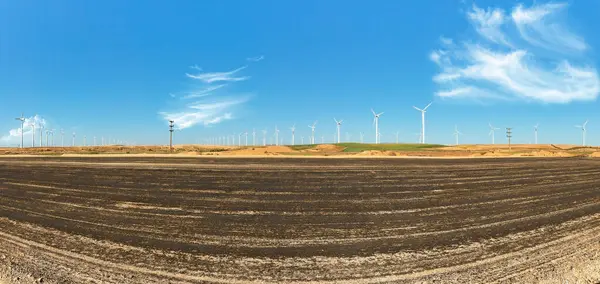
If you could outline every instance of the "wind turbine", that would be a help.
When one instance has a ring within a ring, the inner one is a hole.
[[[44,146],[43,145],[43,134],[44,130],[43,132],[44,127],[43,124],[40,123],[40,140],[39,138],[40,142],[40,147]]]
[[[371,110],[374,116],[374,118],[373,122],[375,126],[375,133],[376,135],[375,144],[379,144],[380,137],[378,125],[379,117],[385,112],[382,112],[378,114],[372,109]]]
[[[61,147],[64,147],[64,129],[61,129]]]
[[[86,135],[84,135],[83,138],[83,146],[87,146],[86,141]],[[119,142],[118,144],[120,144]]]
[[[251,145],[256,146],[256,132],[254,128],[252,133],[253,139],[253,144]]]
[[[72,134],[72,145],[74,148],[75,144],[75,138],[76,134],[74,131]]]
[[[364,135],[361,131],[360,133],[360,142],[362,145],[363,141]]]
[[[246,131],[245,134],[245,146],[248,146],[248,131]]]
[[[20,128],[21,136],[21,148],[24,148],[24,137],[23,139],[24,131],[24,125],[25,119],[23,113],[22,113],[21,117],[15,118],[17,120],[21,121],[21,130]]]
[[[279,138],[278,133],[279,135],[279,128],[278,130],[277,126],[275,126],[275,143],[278,147],[279,143]]]
[[[396,144],[400,143],[399,142],[399,133],[397,130],[396,135]]]
[[[46,147],[49,147],[50,143],[49,145],[49,135],[51,130],[47,130],[45,131],[46,135]]]
[[[337,121],[338,120],[334,118],[335,123],[336,121],[337,133],[337,143],[338,143],[342,142],[340,140],[340,135],[341,125],[343,120]]]
[[[53,148],[55,146],[54,139],[54,135],[55,129],[52,129],[50,133],[51,135],[52,142],[51,144]]]
[[[539,123],[535,125],[534,128],[535,140],[535,144],[538,144],[538,131]]]
[[[266,146],[266,138],[267,130],[265,129],[266,130],[262,130],[263,136],[263,146]]]
[[[425,113],[427,109],[432,103],[431,101],[425,108],[421,109],[417,108],[418,107],[413,106],[413,108],[421,112],[422,118],[422,131],[421,137],[422,135],[421,143],[424,144],[425,144]]]
[[[490,131],[488,135],[491,135],[492,137],[492,144],[495,144],[495,138],[494,136],[495,130],[499,130],[501,128],[496,128],[491,125],[491,123],[489,123]]]
[[[240,132],[238,138],[238,146],[242,146],[242,143],[241,140],[242,142],[241,138],[243,134],[243,132]]]
[[[301,136],[301,143],[303,146],[304,142],[304,138],[305,137]]]
[[[458,138],[459,140],[459,135],[463,134],[462,133],[458,131],[457,127],[455,124],[455,129],[454,134],[456,142],[455,146],[456,145],[460,144],[459,143],[458,140],[459,142]]]
[[[588,122],[588,120],[587,120],[581,125],[575,125],[575,127],[583,129],[582,130],[582,146],[585,146],[586,132],[586,126]]]
[[[295,145],[295,124],[290,128],[292,132],[292,145]]]
[[[316,120],[311,127],[311,125],[307,126],[312,129],[311,144],[315,144],[314,133],[315,135],[315,129],[317,122]]]
[[[32,148],[35,147],[35,118],[34,116],[34,121],[30,123],[30,125],[32,128]]]

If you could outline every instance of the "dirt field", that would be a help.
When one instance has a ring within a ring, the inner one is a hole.
[[[0,158],[0,283],[162,283],[396,283],[577,283],[600,283],[600,160],[586,158],[474,159],[382,159],[190,158],[48,158]]]

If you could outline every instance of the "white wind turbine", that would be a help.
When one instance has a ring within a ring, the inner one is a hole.
[[[311,128],[312,131],[311,142],[309,143],[314,144],[315,144],[315,136],[314,138],[316,123],[317,125],[317,121],[315,121],[312,126],[310,125],[307,127]]]
[[[245,134],[245,146],[248,146],[248,131],[246,131]]]
[[[295,124],[289,129],[291,129],[292,135],[292,145],[295,145]]]
[[[277,126],[275,126],[275,141],[276,139],[275,143],[277,147],[279,144],[279,138],[278,133],[279,135],[279,128],[278,130]]]
[[[582,130],[582,146],[585,146],[586,144],[586,126],[588,122],[588,120],[587,120],[581,125],[575,125],[575,127],[583,129]]]
[[[38,140],[40,140],[39,144],[41,148],[43,145],[43,132],[44,134],[43,128],[44,130],[44,125],[40,123],[40,131],[39,129],[40,135],[40,139]]]
[[[30,125],[32,128],[32,147],[35,147],[35,118],[34,116],[34,121],[30,123]]]
[[[252,133],[253,137],[253,144],[251,145],[256,146],[256,131],[254,128]]]
[[[64,147],[64,129],[61,129],[61,147]]]
[[[422,118],[422,122],[421,139],[421,143],[424,144],[425,144],[425,113],[427,109],[432,103],[431,101],[425,108],[421,109],[417,108],[418,107],[413,106],[413,108],[421,112]]]
[[[360,133],[360,143],[362,144],[364,139],[364,135],[361,131]]]
[[[304,138],[305,137],[301,136],[301,144],[304,145]]]
[[[495,144],[495,130],[499,130],[501,128],[496,128],[491,125],[491,123],[489,123],[490,131],[488,135],[491,135],[492,137],[492,144]]]
[[[458,138],[459,140],[459,135],[462,135],[462,133],[458,131],[456,124],[455,126],[455,130],[453,134],[454,134],[455,138],[456,142],[455,140],[456,144],[454,145],[458,145],[459,144],[458,140],[459,142]]]
[[[397,130],[396,135],[396,144],[400,143],[399,142],[399,133]]]
[[[23,139],[24,131],[24,125],[25,119],[23,113],[22,113],[21,117],[15,118],[15,119],[20,121],[21,122],[21,126],[20,130],[21,134],[21,143],[20,147],[23,148],[24,148],[24,137]]]
[[[534,132],[535,144],[538,144],[538,131],[539,123],[535,125],[534,128]]]
[[[371,110],[374,116],[374,118],[373,122],[375,126],[375,130],[376,138],[375,144],[379,144],[380,137],[379,128],[379,117],[385,112],[382,112],[378,114],[372,109]]]
[[[266,130],[262,130],[263,136],[263,146],[266,146],[266,138],[267,130],[265,129]]]
[[[75,144],[75,138],[76,134],[74,131],[72,134],[72,145],[74,148]]]
[[[340,139],[341,125],[343,120],[338,121],[338,120],[334,118],[335,123],[336,121],[337,133],[337,143],[341,143]]]

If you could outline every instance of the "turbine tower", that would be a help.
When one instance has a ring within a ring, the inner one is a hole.
[[[307,126],[312,129],[311,144],[315,144],[315,136],[314,138],[316,123],[317,125],[317,121],[315,121],[311,127],[311,125]]]
[[[61,147],[64,147],[64,129],[61,129]]]
[[[267,130],[265,129],[266,130],[262,130],[263,136],[263,146],[266,146],[266,138]]]
[[[375,127],[375,144],[379,144],[380,137],[379,132],[379,123],[378,125],[379,117],[385,112],[382,112],[378,114],[372,109],[371,108],[372,114],[373,112],[374,118],[373,123]]]
[[[277,126],[275,126],[275,145],[277,145],[278,147],[279,143],[279,138],[278,133],[279,135],[279,128],[278,130]]]
[[[400,143],[399,142],[399,133],[397,130],[396,135],[396,144]]]
[[[30,123],[30,125],[32,128],[32,148],[35,147],[35,118],[34,116],[34,121]]]
[[[462,135],[462,133],[458,131],[457,126],[458,125],[455,125],[455,129],[454,134],[455,138],[456,142],[455,140],[455,145],[458,145],[459,143],[459,135]]]
[[[491,125],[491,123],[489,123],[490,131],[488,135],[491,135],[492,137],[492,144],[495,144],[495,130],[499,130],[501,128],[496,128]]]
[[[334,118],[335,123],[336,121],[337,133],[337,142],[338,144],[341,143],[340,139],[341,125],[343,120],[337,121],[338,120]]]
[[[253,142],[252,145],[255,146],[256,146],[256,132],[254,128],[252,134],[253,138]]]
[[[588,120],[587,120],[581,125],[575,125],[575,127],[583,129],[582,130],[582,146],[585,146],[586,144],[586,126],[588,122]]]
[[[24,130],[24,125],[25,119],[23,113],[22,113],[21,117],[15,118],[17,120],[21,121],[21,130],[20,128],[21,136],[21,143],[20,147],[23,148],[24,148]]]
[[[292,132],[292,145],[295,145],[295,124],[290,128]]]
[[[245,134],[245,146],[248,146],[248,131],[246,131]]]
[[[44,146],[43,145],[43,136],[44,130],[43,132],[44,127],[43,124],[40,123],[40,131],[39,129],[40,135],[40,140],[39,138],[40,142],[40,147]]]
[[[425,108],[421,109],[417,108],[418,107],[413,106],[413,108],[421,112],[422,118],[422,124],[421,137],[422,135],[421,142],[423,144],[425,144],[425,113],[427,109],[432,103],[431,101]]]
[[[55,129],[53,129],[50,131],[51,137],[52,144],[51,142],[52,147],[56,146],[55,145],[54,140],[54,135]]]
[[[534,135],[535,140],[535,144],[538,144],[538,131],[539,123],[535,125],[534,127],[534,131],[535,137]]]
[[[362,145],[364,136],[363,132],[360,132],[360,142]]]
[[[76,134],[74,131],[72,134],[72,145],[74,148],[75,144],[75,138]]]

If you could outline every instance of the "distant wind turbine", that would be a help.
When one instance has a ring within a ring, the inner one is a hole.
[[[254,128],[252,133],[253,139],[253,144],[251,145],[256,146],[256,131]]]
[[[361,145],[363,142],[364,136],[363,132],[360,132],[360,141]]]
[[[314,138],[316,123],[317,125],[317,121],[315,121],[312,125],[312,126],[310,125],[307,127],[311,128],[312,132],[311,140],[311,144],[315,144],[315,136]]]
[[[265,129],[266,130],[262,130],[263,136],[263,146],[266,146],[266,138],[267,130]]]
[[[275,126],[275,142],[277,143],[275,143],[278,147],[279,143],[279,138],[278,133],[279,135],[279,128],[278,130],[277,126]]]
[[[343,120],[338,121],[338,120],[334,118],[335,124],[336,122],[337,132],[337,143],[338,143],[342,142],[340,141],[340,137],[341,125]]]
[[[32,128],[32,148],[35,147],[35,118],[34,116],[34,121],[30,123],[30,125]]]
[[[289,129],[291,129],[292,135],[292,145],[295,145],[295,124]]]
[[[375,144],[379,144],[380,140],[379,126],[379,117],[385,112],[382,112],[378,114],[372,109],[371,108],[372,114],[373,112],[374,118],[373,123],[375,127],[375,133],[376,135]]]
[[[535,125],[534,128],[535,140],[534,140],[536,145],[537,143],[538,145],[538,131],[539,123]]]
[[[400,143],[399,142],[399,133],[397,130],[396,135],[396,144]]]
[[[76,134],[74,131],[72,134],[72,145],[74,148],[75,144],[75,138]]]
[[[491,123],[489,123],[490,130],[489,135],[493,136],[492,137],[492,144],[495,144],[495,130],[499,130],[501,128],[497,128],[493,127]]]
[[[587,120],[581,125],[575,125],[575,127],[583,129],[582,130],[582,146],[585,146],[586,144],[586,126],[588,122],[588,120]]]
[[[21,116],[22,117],[15,118],[15,119],[20,121],[21,123],[21,130],[20,128],[21,136],[21,148],[24,148],[24,124],[25,120],[23,112]]]
[[[421,109],[417,108],[418,107],[413,106],[413,108],[421,112],[422,118],[422,126],[421,133],[422,131],[421,138],[421,143],[424,144],[425,144],[425,113],[427,109],[432,103],[431,101],[425,108]]]
[[[462,133],[458,131],[458,129],[456,125],[455,124],[455,129],[454,134],[456,142],[455,145],[458,145],[459,143],[459,135],[462,135]]]

